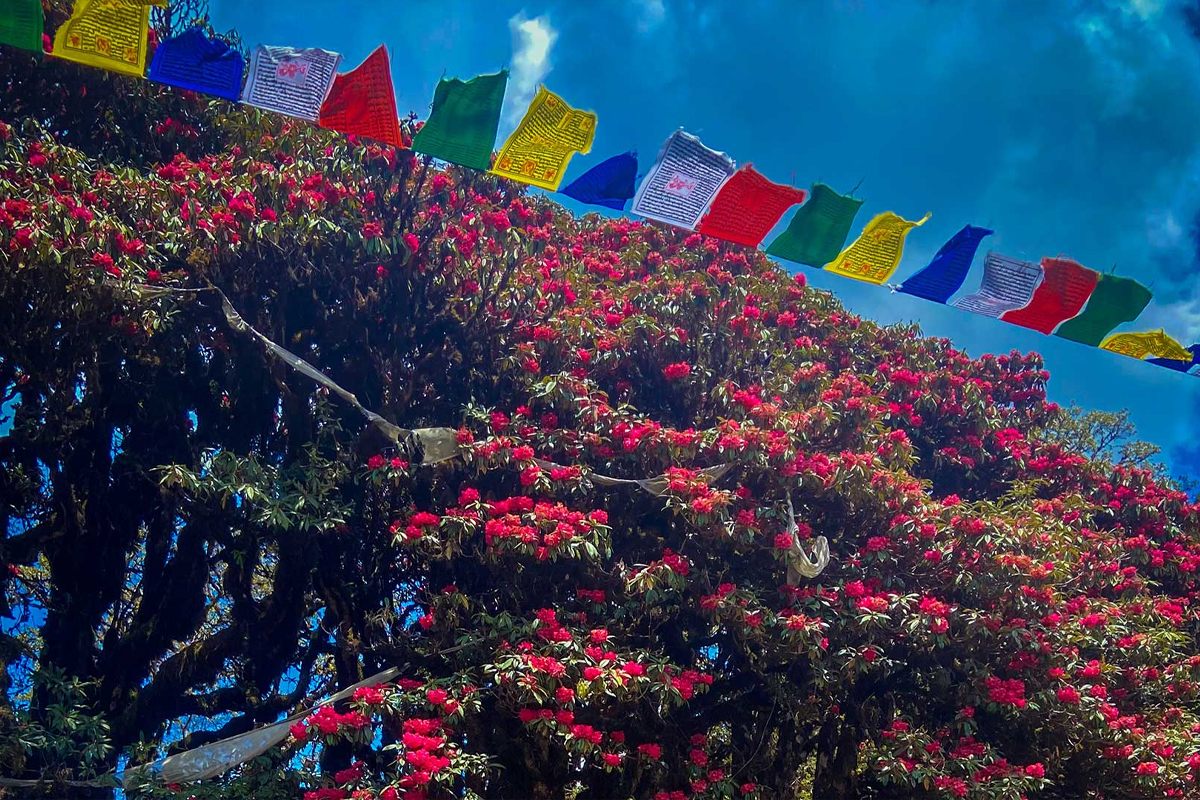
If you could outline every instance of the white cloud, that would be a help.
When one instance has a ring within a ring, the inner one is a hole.
[[[647,33],[657,27],[665,20],[666,10],[664,0],[636,0],[633,5],[636,11],[636,25],[639,33]]]
[[[544,15],[528,19],[522,11],[509,19],[509,27],[512,35],[513,55],[506,101],[506,121],[509,131],[520,121],[539,85],[552,68],[551,52],[559,33],[552,27],[548,16]]]

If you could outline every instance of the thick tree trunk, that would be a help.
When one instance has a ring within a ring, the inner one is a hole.
[[[818,734],[816,768],[812,797],[824,800],[850,800],[859,797],[857,782],[858,750],[860,741],[857,729],[845,719],[840,717],[827,720]]]

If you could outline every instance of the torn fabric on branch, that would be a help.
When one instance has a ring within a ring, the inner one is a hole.
[[[332,704],[348,698],[359,688],[384,683],[399,675],[400,668],[389,668],[343,689],[322,701],[306,707],[275,723],[158,760],[154,762],[125,770],[122,780],[123,785],[127,790],[152,779],[165,783],[185,783],[203,780],[218,776],[264,753],[285,739],[292,724],[308,715],[317,707]]]
[[[790,491],[787,498],[788,512],[788,534],[791,538],[791,544],[788,551],[787,585],[798,586],[801,578],[814,578],[821,574],[830,562],[830,553],[827,537],[818,535],[813,542],[813,553],[811,557],[803,550],[798,533],[798,526],[795,519]]]
[[[583,476],[595,485],[606,486],[635,485],[653,495],[660,496],[666,493],[672,478],[668,474],[664,473],[648,479],[630,479],[610,477],[590,471]],[[727,463],[697,470],[698,474],[710,481],[718,480],[731,468],[732,464]],[[533,459],[534,463],[543,469],[566,469],[565,465],[541,459]]]
[[[198,289],[176,289],[139,285],[138,289],[148,296],[160,296],[168,294],[196,294],[210,292],[219,295],[223,314],[228,325],[237,332],[249,335],[263,344],[268,353],[320,384],[354,407],[388,439],[397,443],[412,441],[419,445],[422,456],[421,463],[432,464],[458,456],[457,432],[453,429],[442,427],[419,428],[410,430],[399,427],[362,405],[354,394],[348,391],[305,360],[277,344],[248,324],[234,308],[222,290],[215,286]]]

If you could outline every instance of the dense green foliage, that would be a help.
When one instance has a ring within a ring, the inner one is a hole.
[[[571,216],[547,200],[483,174],[435,168],[416,156],[150,85],[6,50],[0,54],[0,374],[13,424],[0,439],[0,555],[6,610],[25,622],[20,635],[0,634],[0,661],[39,676],[28,693],[9,685],[0,702],[0,773],[52,782],[98,776],[126,752],[135,762],[249,729],[388,665],[404,676],[296,725],[283,749],[204,785],[147,788],[155,796],[498,798],[738,797],[1143,798],[1192,795],[1200,762],[1200,624],[1196,612],[1200,509],[1145,469],[1085,457],[1065,443],[1082,441],[1045,397],[1046,374],[1037,355],[966,357],[948,342],[859,319],[752,250],[640,222]],[[426,467],[408,442],[388,442],[350,408],[228,326],[212,295],[158,291],[218,286],[253,327],[310,361],[394,424],[458,428],[461,456]],[[834,560],[819,577],[786,583],[792,543],[827,536]],[[666,494],[593,483],[591,474],[634,478],[669,474]],[[719,480],[697,470],[729,463]]]

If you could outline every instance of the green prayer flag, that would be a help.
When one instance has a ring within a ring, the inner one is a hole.
[[[458,79],[441,80],[437,86],[429,118],[413,138],[412,150],[450,162],[480,170],[486,170],[490,168],[508,76],[508,72],[503,70],[493,75],[482,75],[465,82]]]
[[[1150,302],[1152,295],[1148,289],[1135,280],[1102,274],[1099,281],[1084,310],[1077,316],[1061,324],[1054,335],[1093,346],[1099,346],[1108,334],[1120,324],[1135,320]]]
[[[812,188],[809,200],[797,210],[786,230],[770,243],[766,253],[790,261],[815,267],[823,267],[837,258],[843,247],[850,231],[853,221],[864,200],[842,195],[823,183],[815,183]]]
[[[38,52],[42,52],[43,42],[43,12],[41,0],[1,0],[0,5],[0,43]]]

